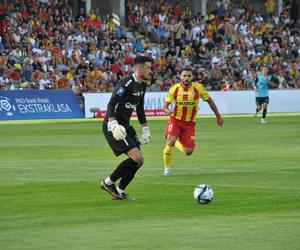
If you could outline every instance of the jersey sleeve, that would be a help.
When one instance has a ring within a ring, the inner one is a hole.
[[[167,97],[165,98],[165,102],[169,103],[173,103],[172,102],[174,98],[174,94],[177,87],[177,84],[176,84],[172,86],[169,90]]]
[[[198,83],[197,82],[197,86],[199,93],[200,97],[203,101],[207,101],[210,97],[208,93],[205,89],[202,84]]]
[[[128,85],[126,87],[128,80],[122,79],[117,84],[113,92],[109,102],[107,108],[108,117],[115,117],[115,114],[118,103],[120,102],[125,95],[127,91]]]
[[[136,108],[136,112],[138,117],[139,123],[142,124],[147,123],[146,117],[144,109],[144,100],[146,89],[146,85],[144,85],[144,92],[142,97],[139,103]]]

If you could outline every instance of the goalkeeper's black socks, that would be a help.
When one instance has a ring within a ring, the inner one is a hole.
[[[267,113],[267,109],[263,109],[263,111],[262,118],[265,119]]]
[[[137,166],[137,164],[133,159],[129,158],[119,164],[119,165],[113,172],[110,176],[111,181],[114,182],[115,182],[120,178],[126,175],[131,170],[132,166]],[[136,169],[135,173],[137,171]]]
[[[132,180],[134,177],[139,168],[137,165],[137,163],[134,164],[136,165],[131,165],[129,168],[127,173],[125,174],[127,175],[122,176],[118,186],[120,189],[125,190],[125,189]]]

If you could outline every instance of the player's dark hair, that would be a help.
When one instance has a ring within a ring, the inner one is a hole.
[[[151,59],[145,56],[137,56],[134,60],[134,65],[143,64],[147,63],[145,62],[150,62],[151,64]]]
[[[193,72],[192,68],[188,67],[183,67],[180,72],[181,73],[184,71],[188,71]]]

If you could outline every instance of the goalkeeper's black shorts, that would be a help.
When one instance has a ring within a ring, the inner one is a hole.
[[[129,151],[133,148],[136,147],[140,148],[140,143],[137,136],[135,129],[131,126],[126,127],[126,132],[127,134],[125,139],[117,141],[113,136],[111,131],[108,131],[106,122],[103,122],[103,132],[107,141],[115,155],[118,156]]]

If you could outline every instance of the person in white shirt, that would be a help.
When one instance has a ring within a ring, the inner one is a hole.
[[[263,43],[261,35],[259,35],[255,37],[254,42],[255,45],[263,45]]]
[[[50,88],[51,86],[51,82],[48,78],[47,74],[43,73],[39,82],[39,88],[40,90],[44,90],[46,88]]]
[[[199,25],[197,25],[194,21],[192,24],[192,40],[198,42],[199,42],[201,31],[201,29]]]
[[[0,89],[6,89],[9,83],[9,80],[6,75],[4,75],[0,77]]]

